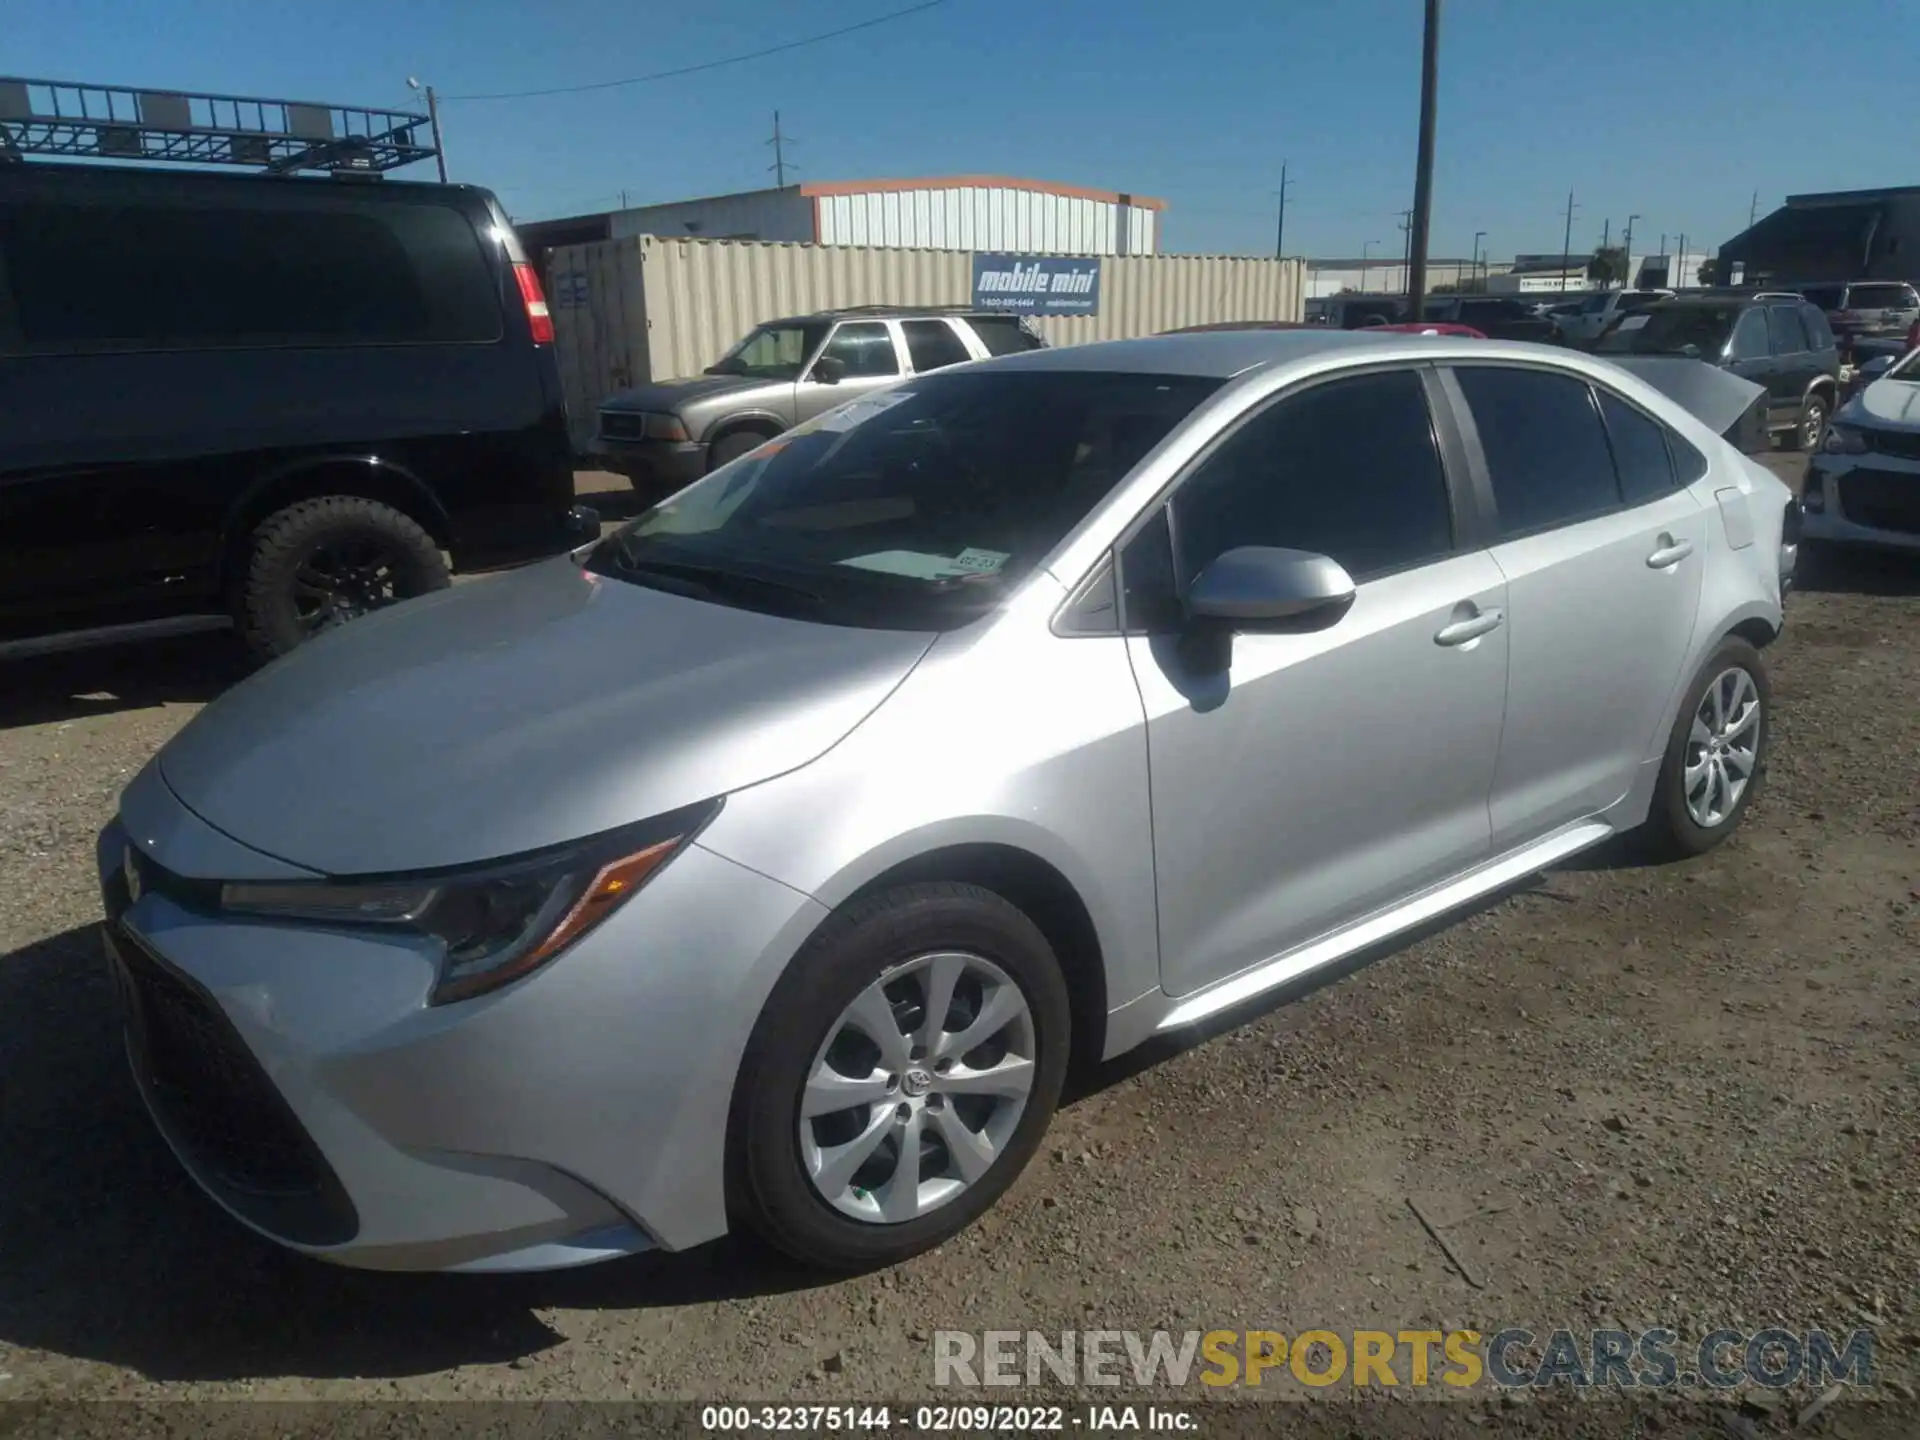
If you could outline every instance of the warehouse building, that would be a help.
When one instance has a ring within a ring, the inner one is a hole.
[[[1882,189],[1789,195],[1784,205],[1720,247],[1720,268],[1732,283],[1847,281],[1858,279],[1920,280],[1920,185]]]
[[[801,184],[553,220],[517,222],[515,228],[545,272],[545,252],[555,247],[647,234],[670,238],[726,239],[1036,254],[1137,256],[1159,254],[1164,201],[1152,197],[1067,184],[995,176],[961,176]]]

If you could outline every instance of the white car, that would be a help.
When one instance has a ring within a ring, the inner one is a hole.
[[[1662,299],[1672,298],[1674,291],[1661,289],[1620,289],[1589,296],[1572,311],[1553,314],[1557,336],[1565,343],[1582,345],[1594,342],[1612,321],[1622,315]]]

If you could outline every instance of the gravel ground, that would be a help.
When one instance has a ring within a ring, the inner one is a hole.
[[[1091,1078],[1057,1119],[1043,1155],[992,1215],[942,1250],[889,1273],[820,1285],[741,1241],[548,1277],[394,1277],[345,1272],[287,1256],[232,1224],[188,1184],[152,1133],[123,1074],[96,937],[90,842],[133,770],[236,674],[225,649],[204,643],[20,665],[0,679],[0,1218],[0,1398],[893,1398],[929,1394],[933,1329],[1237,1329],[1653,1326],[1875,1330],[1885,1394],[1910,1401],[1920,1368],[1920,711],[1920,565],[1852,557],[1812,573],[1772,656],[1778,715],[1767,785],[1735,840],[1701,861],[1649,869],[1608,853],[1583,858],[1337,982],[1190,1045],[1134,1057]],[[1409,1212],[1412,1196],[1484,1286],[1468,1286]]]

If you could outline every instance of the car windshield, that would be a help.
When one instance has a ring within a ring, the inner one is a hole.
[[[946,629],[991,610],[1070,532],[1136,463],[1222,382],[1213,378],[1091,371],[987,369],[928,375],[849,402],[776,438],[645,512],[595,548],[586,568],[599,575],[797,617],[877,628]]]
[[[1882,378],[1904,382],[1920,384],[1920,350],[1915,350],[1888,370]]]
[[[829,328],[825,322],[775,324],[758,327],[735,345],[718,361],[706,368],[706,373],[714,375],[733,375],[772,380],[796,380],[808,359],[819,347]]]
[[[1687,305],[1670,308],[1653,307],[1630,314],[1603,338],[1598,349],[1605,353],[1684,355],[1699,357],[1717,355],[1725,345],[1739,312],[1737,307]]]

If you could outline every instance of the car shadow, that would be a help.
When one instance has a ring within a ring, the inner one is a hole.
[[[200,1193],[169,1154],[144,1112],[129,1076],[97,929],[86,925],[0,957],[0,1155],[6,1156],[0,1194],[0,1349],[33,1349],[127,1368],[153,1381],[232,1381],[271,1377],[398,1378],[468,1365],[512,1364],[564,1342],[539,1314],[549,1308],[657,1309],[807,1288],[824,1282],[748,1240],[732,1238],[682,1254],[641,1256],[570,1272],[513,1276],[389,1274],[341,1269],[284,1251],[239,1225]]]
[[[175,703],[204,704],[247,675],[250,666],[237,635],[222,634],[185,636],[0,662],[0,730],[77,719]]]
[[[1794,576],[1795,590],[1808,593],[1846,594],[1882,598],[1894,598],[1920,595],[1920,555],[1863,547],[1815,545],[1803,547]]]

